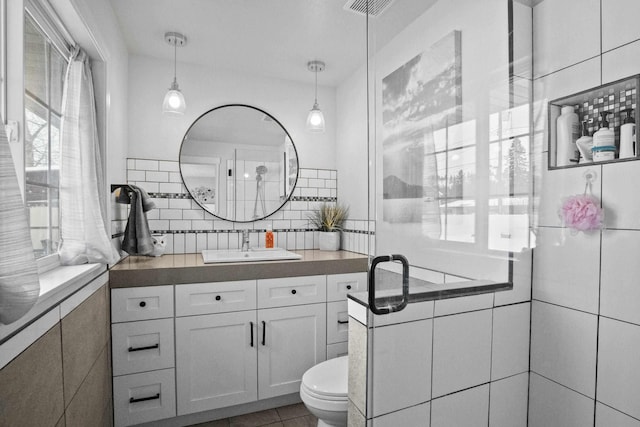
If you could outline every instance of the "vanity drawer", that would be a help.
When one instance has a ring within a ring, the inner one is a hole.
[[[327,343],[331,344],[348,341],[348,334],[349,318],[346,298],[344,301],[334,302],[327,303]]]
[[[176,286],[176,316],[182,316],[206,314],[212,314],[256,309],[256,280],[242,281],[222,282],[189,284]]]
[[[111,311],[112,323],[163,318],[174,317],[173,302],[173,285],[166,286],[154,286],[112,289],[111,294]]]
[[[172,417],[176,417],[175,394],[175,369],[165,369],[156,371],[127,375],[113,378],[114,412],[114,426],[117,427],[133,425]]]
[[[116,376],[146,371],[169,368],[174,366],[174,319],[159,319],[155,320],[120,323],[112,324],[112,337],[113,375]]]
[[[363,291],[367,290],[367,272],[360,272],[358,273],[353,273],[330,275],[327,276],[327,301],[340,301],[345,300],[348,293]]]
[[[308,276],[257,280],[258,308],[266,308],[326,302],[326,276],[321,275],[317,276]]]

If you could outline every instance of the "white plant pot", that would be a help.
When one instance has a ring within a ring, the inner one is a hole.
[[[340,248],[340,242],[341,234],[338,230],[333,232],[319,232],[319,249],[325,251],[338,251]]]

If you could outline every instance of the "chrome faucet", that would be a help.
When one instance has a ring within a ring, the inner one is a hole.
[[[243,230],[242,233],[242,243],[241,252],[247,252],[249,251],[250,243],[249,230]]]

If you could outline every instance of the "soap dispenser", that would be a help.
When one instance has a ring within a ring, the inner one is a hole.
[[[602,122],[600,129],[593,134],[593,147],[592,149],[594,162],[600,161],[613,160],[615,156],[616,149],[615,144],[615,135],[613,130],[609,128],[609,124],[607,118],[608,112],[601,112]]]
[[[576,142],[580,155],[579,164],[592,163],[592,156],[593,138],[589,135],[587,118],[585,116],[585,121],[582,122],[582,135]]]
[[[274,235],[271,226],[268,226],[265,235],[265,248],[270,248],[268,249],[274,248]]]
[[[619,158],[629,158],[634,157],[636,152],[635,147],[635,122],[630,113],[634,110],[629,110],[627,113],[622,125],[620,127],[620,153]]]

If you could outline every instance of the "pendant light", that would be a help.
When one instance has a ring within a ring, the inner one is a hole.
[[[174,47],[174,78],[170,88],[166,94],[163,103],[163,113],[170,115],[183,115],[186,108],[186,105],[184,97],[178,86],[176,75],[176,69],[177,65],[176,55],[177,47],[182,47],[186,45],[187,40],[184,35],[176,32],[166,32],[164,36],[165,41]]]
[[[312,132],[325,132],[325,122],[323,114],[319,107],[317,100],[317,76],[318,72],[324,71],[325,67],[325,62],[315,60],[308,62],[307,66],[308,70],[315,73],[315,97],[314,104],[308,115],[306,125],[308,130]]]

